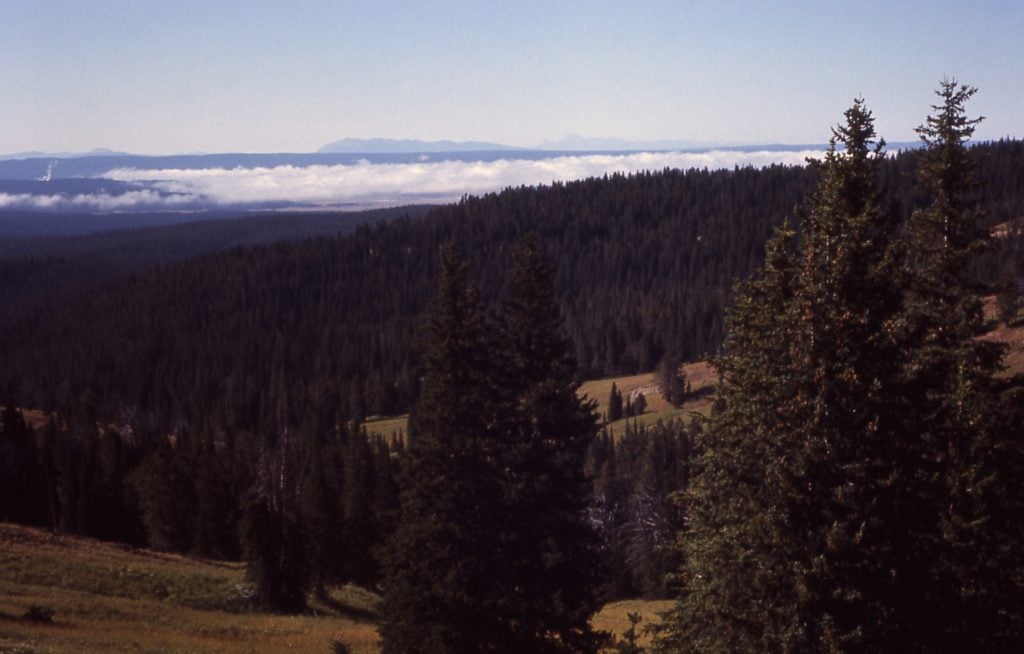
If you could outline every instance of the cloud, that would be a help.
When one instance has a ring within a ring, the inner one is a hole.
[[[60,210],[109,212],[154,209],[166,209],[191,207],[204,200],[193,195],[182,194],[170,195],[149,189],[144,189],[116,194],[105,193],[53,194],[35,194],[23,193],[13,194],[0,192],[0,209],[26,209],[51,211]]]
[[[373,163],[364,160],[352,165],[313,166],[299,167],[288,165],[273,167],[139,170],[135,169],[114,169],[102,177],[121,181],[141,183],[158,191],[167,202],[183,202],[174,198],[202,198],[218,206],[263,203],[290,203],[332,206],[351,204],[395,204],[420,200],[451,201],[467,194],[479,194],[516,186],[544,184],[601,176],[606,174],[661,170],[665,168],[702,168],[715,169],[745,166],[763,167],[772,164],[801,165],[808,156],[821,156],[821,151],[765,151],[751,152],[721,150],[698,153],[666,152],[562,156],[540,159],[504,159],[493,161],[423,161],[415,163]]]

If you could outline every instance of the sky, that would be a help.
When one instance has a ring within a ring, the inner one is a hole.
[[[1024,135],[1024,1],[774,1],[682,0],[621,2],[439,0],[391,1],[79,0],[0,0],[0,152],[78,152],[101,148],[144,154],[204,152],[307,152],[344,137],[480,140],[530,147],[569,135],[643,140],[686,139],[719,144],[822,143],[856,96],[874,112],[879,133],[890,141],[910,141],[935,101],[934,88],[947,76],[980,88],[968,111],[987,116],[975,135],[981,140]]]

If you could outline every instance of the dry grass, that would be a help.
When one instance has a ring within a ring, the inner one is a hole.
[[[329,652],[334,638],[347,643],[353,652],[377,652],[375,624],[359,617],[372,611],[376,598],[365,590],[348,587],[331,589],[331,607],[312,600],[310,614],[297,616],[267,614],[251,610],[243,596],[246,589],[242,564],[199,560],[141,550],[86,539],[55,535],[36,529],[0,524],[0,652]],[[53,623],[40,623],[22,619],[33,605],[53,610]]]
[[[658,392],[653,372],[594,380],[584,382],[579,390],[579,395],[598,402],[597,412],[602,415],[606,413],[612,382],[626,398],[632,393],[643,393],[647,404],[646,412],[640,416],[613,422],[608,425],[614,433],[624,433],[627,424],[651,425],[660,420],[688,417],[693,412],[707,415],[712,402],[716,379],[710,365],[704,361],[683,365],[693,393],[680,409],[672,406]],[[408,428],[408,416],[370,419],[364,424],[368,434],[380,436],[390,439],[394,436],[404,437]]]
[[[1003,362],[1005,369],[1002,374],[1008,376],[1016,374],[1024,374],[1024,314],[1024,310],[1019,310],[1015,317],[1004,323],[997,322],[994,296],[985,298],[984,310],[985,316],[991,325],[991,330],[979,339],[983,340],[1004,343],[1008,346]]]
[[[164,653],[211,652],[225,653],[330,652],[335,639],[346,644],[354,654],[378,652],[378,637],[372,617],[379,598],[365,589],[349,586],[331,588],[328,603],[311,598],[309,613],[293,616],[255,612],[244,599],[245,584],[242,564],[196,559],[59,534],[0,522],[0,654],[141,652]],[[672,602],[634,600],[608,604],[594,617],[594,627],[620,636],[629,628],[628,613],[637,611],[645,618],[640,627],[657,620],[657,615],[671,607]],[[35,606],[53,611],[53,622],[36,622],[23,618]]]
[[[396,436],[404,440],[408,430],[408,415],[401,415],[403,416],[380,418],[372,418],[367,420],[364,425],[368,435],[382,437],[389,440]]]
[[[612,422],[608,426],[614,433],[624,433],[627,424],[651,425],[662,419],[685,418],[696,412],[706,416],[710,410],[716,382],[715,372],[707,362],[696,362],[683,365],[692,392],[681,408],[672,407],[661,395],[657,389],[654,373],[648,373],[589,381],[584,383],[580,389],[580,394],[598,402],[598,413],[606,414],[612,383],[614,383],[625,399],[633,393],[643,393],[647,404],[646,412],[640,416]]]
[[[671,600],[625,600],[606,605],[594,616],[592,623],[597,630],[607,631],[620,638],[631,627],[627,616],[631,613],[637,613],[644,619],[637,625],[637,632],[642,631],[645,626],[660,622],[660,614],[670,610],[675,603]],[[645,645],[649,643],[651,638],[649,634],[645,634],[639,639],[640,644]]]

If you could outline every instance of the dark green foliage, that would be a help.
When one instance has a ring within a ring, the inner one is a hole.
[[[606,432],[594,441],[588,460],[588,469],[593,470],[595,498],[591,515],[600,532],[607,574],[603,581],[603,594],[606,600],[640,597],[651,599],[669,597],[668,576],[679,564],[677,553],[670,547],[675,533],[682,525],[682,511],[671,498],[688,484],[692,429],[686,429],[680,419],[648,426],[627,425],[624,433],[616,439]]]
[[[45,484],[34,432],[25,422],[23,415],[11,402],[2,409],[0,428],[0,520],[19,522],[26,524],[45,525],[48,521]]]
[[[257,466],[255,482],[250,490],[243,523],[245,552],[247,564],[247,577],[256,584],[256,601],[264,608],[290,612],[298,611],[306,607],[306,593],[313,579],[304,524],[301,514],[301,480],[305,472],[305,463],[285,426],[278,435],[275,443],[268,444],[261,453]]]
[[[415,330],[426,304],[438,246],[449,239],[459,243],[473,258],[472,274],[486,304],[497,300],[507,275],[500,262],[518,236],[535,230],[546,252],[557,253],[553,281],[583,378],[652,370],[671,345],[686,360],[720,349],[723,305],[733,280],[748,275],[762,260],[763,245],[772,229],[812,185],[814,170],[775,166],[764,169],[664,171],[581,181],[547,187],[512,189],[436,209],[427,218],[362,227],[349,237],[240,249],[124,275],[101,267],[85,272],[53,259],[0,260],[0,301],[0,341],[0,384],[11,383],[26,405],[62,411],[91,388],[101,417],[115,422],[122,410],[160,423],[167,434],[184,424],[264,434],[277,428],[273,399],[282,380],[288,381],[292,422],[297,424],[326,398],[340,405],[333,409],[350,417],[405,412],[417,394]],[[995,223],[1024,214],[1024,143],[1005,141],[972,148],[982,186],[974,192]],[[882,206],[897,211],[902,221],[925,202],[910,186],[918,153],[909,151],[879,165]],[[980,257],[972,266],[973,275],[991,280],[1000,273],[1004,250]],[[38,274],[49,280],[45,292],[25,291],[25,283]]]
[[[645,396],[641,393],[637,393],[631,396],[631,399],[627,401],[627,408],[626,413],[628,417],[632,417],[642,415],[646,410],[647,404]]]
[[[1021,478],[1019,430],[1011,437],[993,376],[999,362],[998,348],[972,339],[980,333],[980,305],[966,267],[984,237],[971,203],[970,166],[963,144],[976,122],[963,118],[962,104],[974,91],[949,82],[940,91],[944,104],[921,132],[928,148],[919,156],[921,186],[932,202],[909,220],[904,241],[894,239],[897,220],[881,208],[876,187],[881,160],[870,114],[858,100],[835,133],[834,146],[819,165],[819,187],[800,212],[799,236],[783,226],[770,243],[762,274],[738,287],[723,355],[718,361],[723,402],[700,442],[695,480],[685,496],[691,513],[688,529],[681,534],[683,595],[657,640],[660,651],[742,652],[1013,651],[1020,648],[1020,522],[1015,490]]]
[[[683,359],[677,354],[671,351],[663,356],[656,369],[656,379],[659,391],[663,398],[674,407],[680,407],[684,403],[686,392],[686,375],[682,368]]]
[[[187,434],[182,431],[174,445],[165,440],[158,441],[150,452],[133,472],[130,478],[134,493],[137,498],[148,544],[155,549],[170,551],[190,551],[195,540],[197,515],[196,508],[198,500],[193,470],[185,453],[188,449]]]
[[[465,282],[465,266],[449,248],[442,253],[442,271],[427,328],[423,386],[402,467],[401,520],[386,552],[381,632],[384,652],[582,652],[595,651],[601,641],[588,622],[598,606],[599,557],[588,513],[590,481],[584,473],[585,456],[597,425],[592,403],[579,400],[572,351],[560,328],[561,317],[551,289],[550,268],[533,239],[525,241],[514,254],[508,294],[497,324],[487,329],[473,288]]]
[[[509,632],[500,604],[505,588],[502,568],[494,563],[502,557],[505,516],[500,485],[503,447],[493,422],[495,402],[499,396],[494,375],[490,374],[490,361],[477,294],[465,281],[465,266],[450,247],[442,251],[442,268],[432,311],[426,329],[423,388],[401,467],[401,519],[384,555],[385,577],[380,629],[383,652],[454,652],[501,651]]]
[[[606,417],[607,422],[613,422],[621,419],[624,415],[623,397],[621,392],[613,381],[609,396],[607,416]]]
[[[579,383],[571,343],[563,331],[560,307],[553,293],[553,267],[541,251],[538,239],[529,235],[514,249],[507,293],[497,333],[500,339],[492,348],[508,357],[493,374],[500,375],[503,398],[512,409],[507,448],[504,503],[511,522],[506,557],[494,565],[504,567],[511,583],[504,598],[514,629],[514,639],[505,645],[512,651],[555,652],[595,652],[600,641],[588,621],[599,607],[598,592],[602,576],[597,548],[598,539],[588,516],[592,484],[584,472],[585,459],[596,430],[595,402],[577,397]]]
[[[792,232],[782,227],[772,240],[762,276],[738,289],[724,356],[716,363],[723,377],[724,410],[714,416],[701,448],[698,471],[688,495],[691,523],[683,538],[685,593],[660,640],[661,648],[676,651],[879,651],[886,646],[885,630],[898,626],[883,617],[893,610],[891,582],[902,579],[899,550],[886,530],[902,500],[891,494],[894,432],[890,382],[899,370],[899,352],[885,325],[899,312],[888,242],[892,223],[879,209],[874,189],[880,146],[873,147],[873,119],[859,101],[848,111],[823,162],[818,190],[801,214],[801,239],[794,245]],[[863,629],[878,623],[886,629]]]
[[[1015,651],[1024,645],[1024,616],[1019,609],[1024,598],[1019,581],[1023,563],[1019,553],[1024,538],[1018,488],[1024,476],[1024,454],[1018,412],[1019,388],[996,380],[1004,347],[977,339],[985,330],[979,294],[984,289],[973,282],[968,269],[971,257],[991,244],[972,198],[976,183],[973,162],[965,146],[980,119],[966,118],[965,105],[976,89],[945,79],[937,93],[942,101],[919,131],[925,146],[918,181],[932,201],[913,215],[908,226],[912,276],[908,294],[907,328],[914,355],[906,379],[916,411],[914,426],[927,440],[934,461],[938,523],[942,537],[937,546],[941,555],[931,575],[941,584],[929,610],[939,625],[935,639],[950,649],[979,648],[988,651]]]
[[[1008,325],[1013,321],[1021,304],[1021,283],[1013,272],[1007,271],[1000,278],[996,294],[996,315],[999,321]]]

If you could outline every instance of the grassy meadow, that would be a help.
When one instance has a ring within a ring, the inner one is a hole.
[[[295,616],[271,614],[255,610],[249,600],[251,588],[246,582],[242,563],[197,559],[0,523],[0,654],[120,652],[333,652],[335,643],[344,643],[352,653],[378,652],[375,618],[376,594],[351,585],[330,588],[326,598],[311,598],[309,612]],[[700,362],[684,366],[692,391],[683,408],[673,408],[660,397],[652,373],[586,381],[579,393],[597,401],[599,413],[605,413],[613,381],[626,398],[632,393],[644,393],[648,411],[634,421],[646,423],[696,412],[706,414],[712,401],[716,376],[708,364]],[[628,613],[638,613],[644,617],[639,629],[653,622],[672,603],[631,600],[607,604],[594,618],[596,628],[620,635],[629,628]],[[991,330],[981,338],[1009,344],[1004,374],[1024,373],[1024,310],[1006,324],[995,321],[993,302],[985,304]],[[405,416],[367,421],[367,431],[389,437],[406,433]],[[26,420],[40,428],[47,418],[40,412],[27,412]],[[625,419],[609,425],[616,434],[625,431]]]
[[[643,415],[632,418],[618,420],[608,424],[613,433],[624,433],[627,423],[644,425],[678,417],[686,418],[692,413],[708,414],[712,402],[716,379],[715,373],[707,362],[696,362],[683,365],[692,392],[681,408],[672,407],[658,392],[654,372],[600,379],[583,382],[578,394],[598,402],[597,412],[603,417],[607,412],[611,387],[613,382],[625,398],[637,393],[643,393],[648,407]],[[390,439],[394,436],[403,437],[407,430],[407,415],[392,417],[375,417],[367,420],[364,425],[368,433]]]
[[[308,613],[294,616],[265,613],[254,610],[245,596],[249,593],[242,563],[195,559],[54,533],[0,522],[0,654],[157,652],[162,653],[211,652],[230,653],[333,652],[335,641],[346,644],[354,654],[378,652],[374,612],[378,596],[354,585],[330,588],[326,599],[311,598]],[[672,602],[631,600],[609,604],[594,618],[595,627],[620,635],[629,628],[628,613],[637,612],[645,618],[639,627],[652,623]],[[27,617],[34,610],[41,620]]]
[[[330,652],[335,638],[347,644],[353,653],[377,652],[377,636],[372,616],[377,597],[356,587],[331,588],[326,601],[312,600],[309,615],[291,616],[254,612],[246,597],[250,590],[244,579],[244,564],[193,559],[0,523],[0,653],[60,652],[238,652]],[[35,606],[44,613],[52,611],[52,622],[34,621],[25,617]]]

